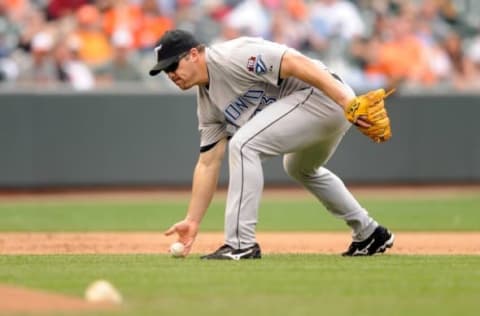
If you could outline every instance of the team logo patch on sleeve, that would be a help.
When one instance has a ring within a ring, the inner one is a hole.
[[[255,68],[255,72],[257,75],[261,75],[266,73],[267,72],[267,68],[263,60],[261,55],[258,55],[256,58]]]
[[[247,69],[249,72],[253,72],[259,75],[265,74],[267,72],[267,68],[263,60],[261,55],[257,55],[259,56],[252,56],[248,59],[247,64]]]

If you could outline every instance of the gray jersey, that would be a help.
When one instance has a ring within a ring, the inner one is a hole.
[[[231,135],[261,110],[278,99],[295,91],[310,87],[305,83],[292,77],[282,81],[279,77],[281,60],[284,53],[289,49],[285,46],[258,38],[243,37],[234,40],[214,45],[206,49],[206,59],[209,76],[209,87],[199,85],[197,99],[198,108],[197,110],[202,147],[210,145],[217,142],[223,138]]]

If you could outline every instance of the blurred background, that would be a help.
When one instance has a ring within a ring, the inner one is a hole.
[[[148,71],[154,63],[153,47],[161,35],[169,29],[179,28],[191,31],[204,43],[211,44],[245,35],[262,37],[287,45],[325,62],[330,69],[339,74],[359,93],[372,89],[395,87],[397,92],[388,102],[394,137],[387,144],[375,145],[356,132],[349,133],[328,166],[350,183],[480,183],[480,128],[477,121],[480,114],[480,1],[462,0],[203,0],[0,0],[0,170],[0,188],[25,188],[52,186],[127,185],[188,185],[198,153],[198,144],[194,89],[183,94],[163,75],[149,78]],[[289,183],[278,162],[265,166],[266,183]],[[226,183],[225,167],[220,181]]]
[[[291,46],[313,57],[319,58],[341,75],[357,90],[366,90],[380,87],[395,86],[403,89],[476,91],[480,86],[480,2],[471,0],[296,0],[43,0],[0,0],[0,86],[2,90],[28,86],[55,87],[62,85],[78,90],[102,89],[127,82],[131,85],[157,88],[158,80],[148,78],[147,72],[153,61],[152,49],[157,40],[168,29],[179,28],[191,31],[204,43],[209,44],[245,35],[262,37]],[[167,88],[176,89],[167,83]]]

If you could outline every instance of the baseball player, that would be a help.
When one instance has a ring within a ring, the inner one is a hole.
[[[182,91],[197,86],[197,111],[200,135],[200,153],[194,172],[191,198],[185,218],[166,230],[165,235],[178,234],[178,240],[186,245],[184,255],[188,255],[199,229],[200,224],[215,192],[222,162],[227,146],[229,158],[229,183],[225,214],[225,243],[217,250],[200,258],[207,259],[261,259],[261,250],[255,236],[259,205],[263,187],[262,160],[283,154],[283,165],[286,172],[319,199],[330,213],[346,222],[353,232],[353,241],[343,256],[371,255],[383,252],[393,245],[394,235],[376,222],[356,200],[337,176],[323,166],[332,155],[351,124],[346,116],[367,136],[375,126],[375,141],[387,140],[390,136],[389,126],[379,134],[377,126],[365,115],[350,116],[372,100],[372,95],[356,97],[351,88],[319,61],[311,59],[288,47],[258,38],[244,37],[206,47],[200,43],[188,32],[181,30],[173,30],[164,34],[155,49],[156,64],[149,72],[153,76],[163,71]],[[383,93],[374,104],[383,104]]]

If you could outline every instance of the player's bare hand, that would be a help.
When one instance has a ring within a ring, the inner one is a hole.
[[[198,232],[198,223],[187,219],[185,219],[171,226],[164,234],[168,236],[172,235],[176,233],[178,236],[178,241],[185,245],[184,253],[184,257],[188,255],[195,240],[196,236]]]

